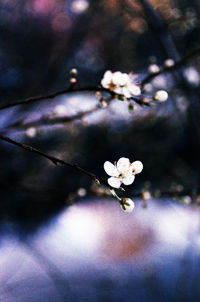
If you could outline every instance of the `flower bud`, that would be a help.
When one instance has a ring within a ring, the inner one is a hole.
[[[149,72],[155,74],[153,73],[158,73],[160,71],[160,67],[156,64],[151,64],[150,66],[149,64],[148,70]]]
[[[97,96],[95,97],[101,98],[101,92],[100,91],[96,91],[95,95]]]
[[[75,84],[77,82],[76,78],[70,78],[70,82],[71,84]]]
[[[122,198],[122,201],[120,202],[120,206],[124,212],[128,212],[129,213],[133,211],[134,207],[134,201],[133,203],[132,199],[128,198]]]
[[[106,106],[107,108],[108,104],[102,97],[100,100],[100,103],[101,107],[105,108]]]
[[[168,98],[168,93],[164,90],[158,90],[153,97],[154,100],[161,102],[165,102]]]
[[[74,68],[70,70],[70,75],[72,76],[76,76],[78,73],[77,69]]]

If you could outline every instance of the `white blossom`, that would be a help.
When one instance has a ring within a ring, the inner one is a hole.
[[[131,98],[133,96],[137,96],[141,94],[141,91],[139,87],[134,83],[132,75],[129,75],[125,73],[121,73],[120,71],[114,72],[114,73],[110,71],[106,71],[101,82],[101,85],[105,88],[116,93],[116,94],[123,95],[127,98]]]
[[[115,188],[119,188],[122,184],[127,185],[131,185],[133,182],[135,178],[135,174],[137,174],[141,172],[143,168],[143,166],[142,162],[138,161],[131,163],[130,162],[128,158],[123,157],[118,160],[116,164],[112,164],[111,162],[107,161],[104,163],[104,169],[106,173],[111,177],[109,178],[108,179],[108,183],[111,187]]]
[[[154,98],[154,100],[156,100],[160,102],[165,102],[168,98],[168,93],[164,90],[159,90],[155,93]]]
[[[122,202],[120,204],[121,209],[125,212],[129,212],[129,213],[133,211],[134,207],[134,203],[132,199],[128,198],[124,198]]]

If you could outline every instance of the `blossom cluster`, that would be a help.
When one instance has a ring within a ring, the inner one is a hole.
[[[130,74],[123,73],[119,71],[115,72],[114,73],[110,71],[106,71],[101,82],[102,87],[106,88],[107,89],[116,93],[116,94],[125,96],[126,98],[130,98],[133,96],[139,96],[141,93],[140,87],[134,83],[134,80],[132,75]]]
[[[118,71],[116,72],[106,71],[101,82],[102,87],[109,90],[110,91],[116,93],[116,95],[124,97],[128,99],[135,96],[136,97],[141,96],[141,90],[139,86],[135,82],[135,75],[131,73],[129,74]],[[141,99],[144,103],[144,100],[148,101],[152,98],[155,101],[161,102],[165,102],[168,98],[168,93],[164,90],[159,90],[150,98],[148,97],[141,97]],[[159,72],[161,70],[156,68],[155,72]],[[152,68],[156,66],[156,67],[160,68],[156,65],[154,64],[153,63]],[[145,86],[150,85],[149,83]],[[153,71],[150,72],[153,73]],[[146,86],[145,89],[146,91]]]

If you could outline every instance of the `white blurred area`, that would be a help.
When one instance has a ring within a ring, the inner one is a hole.
[[[47,225],[39,229],[32,239],[32,243],[47,257],[52,256],[55,262],[59,257],[59,263],[62,258],[65,263],[70,266],[70,258],[74,261],[80,257],[83,261],[99,261],[98,259],[109,261],[143,261],[145,258],[154,257],[153,253],[156,251],[157,257],[163,253],[173,256],[187,248],[188,245],[195,243],[196,249],[200,250],[199,217],[199,213],[198,209],[191,206],[177,204],[172,201],[162,206],[158,201],[150,200],[147,209],[143,209],[139,200],[136,200],[136,205],[134,211],[130,214],[122,212],[116,200],[102,199],[97,199],[92,202],[84,203],[77,203],[67,208]],[[21,244],[11,237],[4,239],[0,252],[1,264],[1,272],[9,267],[3,268],[3,260],[9,259],[17,256]],[[12,249],[12,244],[16,253],[8,252],[8,247]]]
[[[147,209],[142,208],[140,200],[136,200],[135,210],[131,214],[122,212],[117,202],[112,199],[98,199],[82,203],[78,202],[74,205],[66,209],[47,224],[43,226],[32,236],[20,240],[14,235],[10,234],[2,238],[0,253],[0,296],[7,302],[13,301],[18,302],[27,301],[31,294],[36,301],[45,301],[45,288],[49,288],[48,294],[53,297],[54,301],[62,301],[56,296],[58,288],[54,279],[64,278],[65,282],[71,282],[73,287],[84,283],[85,288],[91,287],[89,280],[94,275],[99,278],[105,275],[124,282],[129,278],[136,278],[136,274],[142,278],[151,273],[167,271],[165,277],[170,276],[169,282],[176,282],[177,275],[182,269],[182,261],[190,258],[191,254],[196,254],[197,262],[200,249],[199,218],[199,210],[190,206],[182,205],[166,200],[162,201],[149,199]],[[171,270],[178,272],[172,276],[170,274]],[[77,279],[79,283],[73,283]]]

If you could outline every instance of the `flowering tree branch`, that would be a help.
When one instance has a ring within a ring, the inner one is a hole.
[[[77,88],[73,87],[73,85],[70,85],[68,88],[61,90],[55,92],[47,95],[44,95],[32,97],[26,99],[0,105],[0,110],[6,109],[11,107],[15,107],[15,106],[28,104],[37,102],[42,101],[48,99],[52,99],[56,97],[57,96],[64,94],[76,92],[92,92],[103,91],[108,93],[112,95],[114,99],[115,96],[116,98],[116,93],[108,89],[104,88],[101,86],[92,86]],[[144,103],[140,99],[135,97],[131,97],[132,101],[133,100],[140,105],[144,105]]]
[[[125,191],[120,187],[116,183],[116,181],[123,183],[127,185],[133,182],[135,175],[141,172],[143,166],[141,162],[137,161],[133,163],[128,165],[128,170],[125,169],[124,163],[125,159],[128,163],[128,159],[122,158],[118,161],[117,168],[109,162],[105,162],[104,168],[109,175],[116,175],[108,179],[115,180],[115,183],[110,185],[107,181],[84,169],[80,167],[76,164],[70,163],[56,157],[50,155],[28,145],[19,142],[1,134],[0,135],[0,139],[9,143],[17,146],[25,150],[39,155],[51,161],[56,166],[59,164],[70,167],[86,175],[94,181],[94,183],[104,185],[104,190],[97,186],[90,192],[100,195],[106,195],[110,192],[119,202],[122,209],[127,212],[131,212],[134,208],[134,202],[128,197],[120,197],[116,194],[115,190]],[[182,190],[178,185],[173,187],[168,191],[163,192],[159,191],[151,194],[149,190],[144,188],[140,192],[132,194],[132,192],[130,197],[137,197],[141,198],[143,202],[143,206],[147,206],[148,199],[152,198],[167,197],[171,197],[184,203],[191,203],[191,199],[192,191],[188,190]],[[194,198],[196,204],[199,205],[200,203],[200,194],[195,193]],[[123,171],[118,174],[118,170]],[[132,173],[132,169],[134,171],[134,176]],[[109,191],[105,191],[106,187]],[[128,192],[127,196],[130,195]],[[76,197],[76,195],[73,196]]]
[[[28,98],[23,100],[19,100],[14,102],[11,102],[0,105],[0,110],[6,109],[12,107],[33,103],[41,101],[48,99],[52,99],[56,97],[57,96],[68,93],[77,92],[90,92],[88,91],[95,92],[100,91],[108,93],[114,98],[116,97],[116,93],[115,92],[101,86],[91,86],[76,88],[72,83],[68,88],[51,93],[46,95],[42,95]],[[173,64],[175,65],[169,66],[165,66],[161,68],[160,69],[160,70],[154,73],[151,73],[141,81],[140,85],[142,86],[146,83],[150,81],[157,76],[163,73],[172,71],[182,66],[190,60],[199,55],[200,55],[200,48],[198,48],[178,61]],[[132,100],[138,104],[141,105],[149,106],[149,103],[144,103],[143,99],[141,98],[132,96],[129,100]],[[120,94],[117,95],[120,97]]]

